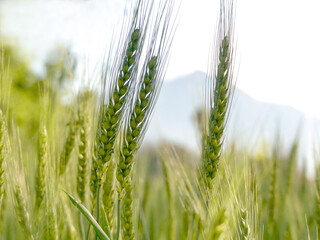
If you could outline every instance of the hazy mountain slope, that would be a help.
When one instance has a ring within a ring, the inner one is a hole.
[[[227,141],[233,139],[240,143],[250,148],[254,148],[258,142],[264,139],[272,143],[279,134],[285,146],[289,146],[293,141],[300,127],[300,131],[301,147],[306,155],[310,154],[310,149],[305,150],[306,146],[310,147],[311,137],[315,133],[313,126],[320,126],[320,121],[317,119],[309,119],[301,112],[291,107],[260,102],[255,100],[239,89],[235,89],[231,113],[227,128]],[[202,105],[204,97],[204,84],[205,74],[200,72],[195,73],[172,80],[164,83],[159,97],[151,123],[146,136],[146,141],[155,143],[160,140],[168,140],[183,145],[194,150],[198,150],[198,138],[193,118],[196,109],[199,109]]]

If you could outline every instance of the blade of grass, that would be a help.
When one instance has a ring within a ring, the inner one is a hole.
[[[65,192],[68,196],[71,201],[78,209],[84,216],[94,228],[99,239],[104,240],[110,240],[110,239],[97,222],[85,206],[83,205],[68,193],[66,192]]]

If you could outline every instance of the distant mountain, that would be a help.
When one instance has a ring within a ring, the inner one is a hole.
[[[304,113],[291,107],[261,102],[252,98],[241,90],[236,88],[234,94],[231,112],[227,127],[227,142],[233,140],[249,148],[255,148],[259,141],[265,140],[271,143],[279,136],[284,148],[288,148],[291,145],[298,133],[301,140],[300,155],[309,157],[312,152],[312,138],[315,134],[314,129],[320,129],[320,119],[309,119]],[[194,118],[195,111],[203,106],[204,100],[204,93],[205,73],[199,72],[198,72],[172,80],[164,82],[146,137],[146,142],[156,143],[162,140],[165,140],[185,146],[193,150],[199,150],[199,137],[197,133]]]

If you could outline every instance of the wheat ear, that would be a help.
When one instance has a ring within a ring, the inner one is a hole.
[[[174,1],[168,1],[163,4],[160,3],[158,12],[156,16],[154,25],[151,25],[152,37],[149,43],[147,55],[142,70],[141,75],[137,84],[135,94],[133,98],[127,115],[127,119],[124,126],[124,133],[122,138],[119,162],[117,168],[117,172],[116,176],[120,186],[121,190],[125,192],[123,208],[123,235],[125,239],[134,239],[135,236],[132,222],[133,214],[132,183],[132,174],[131,170],[134,162],[134,157],[140,146],[149,123],[152,112],[162,84],[168,58],[168,52],[172,42],[173,32],[169,31]]]
[[[85,202],[86,185],[87,181],[86,179],[87,175],[87,144],[88,146],[87,139],[87,123],[86,116],[84,112],[79,113],[79,125],[80,135],[79,148],[78,163],[77,184],[77,191],[79,198],[81,202]]]
[[[112,155],[114,151],[114,147],[116,136],[118,132],[123,111],[124,111],[126,101],[132,81],[132,74],[134,70],[136,62],[136,57],[138,49],[138,45],[140,36],[140,29],[136,29],[132,32],[130,40],[126,49],[126,54],[123,60],[123,64],[118,77],[117,84],[114,88],[111,98],[105,112],[99,129],[98,130],[98,139],[95,152],[97,162],[100,170],[103,170],[104,165],[110,160]],[[102,172],[98,172],[98,178],[101,179],[102,177]]]
[[[14,195],[16,203],[15,205],[15,209],[17,217],[18,222],[23,231],[25,235],[26,239],[34,239],[32,235],[31,227],[30,223],[29,214],[27,210],[26,203],[21,189],[20,186],[17,185],[14,190]]]
[[[201,185],[206,185],[210,190],[212,187],[212,181],[217,174],[223,141],[224,131],[227,119],[227,113],[229,108],[232,91],[233,73],[232,75],[233,65],[233,20],[234,22],[233,4],[225,5],[223,0],[221,2],[221,8],[219,26],[217,38],[217,48],[218,52],[217,57],[217,62],[209,72],[207,82],[207,95],[209,98],[209,111],[208,132],[204,140],[204,158],[203,160]]]
[[[139,93],[136,102],[135,106],[131,115],[130,122],[127,128],[125,140],[121,151],[121,155],[118,166],[117,173],[117,178],[121,186],[124,187],[123,183],[130,174],[134,155],[137,150],[137,146],[139,143],[143,129],[145,121],[151,105],[152,96],[151,92],[153,87],[154,79],[156,68],[156,57],[152,57],[148,65],[147,71]]]
[[[47,154],[47,131],[45,127],[43,127],[39,135],[38,154],[38,163],[37,167],[36,184],[35,188],[36,192],[36,198],[35,205],[36,209],[39,209],[43,201],[44,195],[45,197],[46,185],[46,174]]]
[[[103,107],[101,113],[101,117],[99,121],[96,137],[96,142],[94,152],[94,157],[91,169],[91,174],[90,185],[92,206],[95,207],[96,201],[97,190],[103,175],[105,166],[110,160],[114,150],[114,146],[117,134],[119,130],[121,118],[125,107],[130,88],[136,68],[136,65],[138,60],[139,46],[138,46],[141,33],[139,29],[134,29],[133,27],[125,51],[124,57],[122,61],[119,73],[117,78],[114,82],[113,91],[111,91],[111,97],[109,101],[109,105],[107,107],[103,102]]]
[[[151,93],[154,81],[155,72],[156,70],[156,57],[152,57],[148,65],[145,77],[136,100],[136,103],[131,115],[129,125],[127,125],[126,136],[123,145],[117,169],[117,179],[119,182],[122,190],[124,190],[126,194],[124,198],[123,209],[123,233],[126,239],[134,239],[132,217],[133,213],[132,206],[133,199],[132,198],[132,180],[130,176],[134,156],[137,150],[139,142],[141,138],[144,128],[144,123],[146,123],[148,115],[151,105],[150,106],[153,95]]]
[[[243,240],[247,240],[249,239],[250,229],[248,221],[248,211],[244,209],[240,209],[240,239]]]
[[[67,138],[65,142],[63,150],[60,156],[59,163],[59,176],[63,175],[65,173],[69,160],[70,160],[72,151],[74,147],[75,143],[76,134],[78,130],[78,126],[79,126],[77,121],[72,121],[69,125],[69,130]]]

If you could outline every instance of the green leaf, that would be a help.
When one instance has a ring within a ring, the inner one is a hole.
[[[104,240],[110,240],[110,239],[104,231],[84,205],[83,205],[68,193],[66,192],[65,192],[68,196],[71,201],[85,217],[94,228],[99,239]]]

